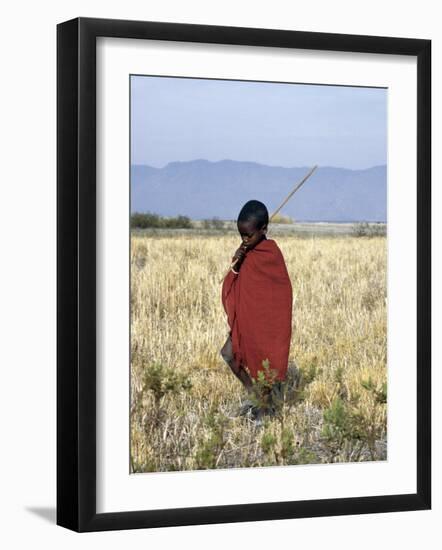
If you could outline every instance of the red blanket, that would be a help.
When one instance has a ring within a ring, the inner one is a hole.
[[[222,288],[222,302],[227,315],[232,338],[232,349],[236,362],[247,369],[251,377],[256,378],[259,370],[263,370],[262,361],[268,358],[276,380],[284,380],[287,372],[291,335],[292,307],[292,287],[283,256],[275,240],[265,238],[247,253],[237,276],[231,270],[225,277]]]

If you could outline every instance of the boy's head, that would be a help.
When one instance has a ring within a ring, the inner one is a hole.
[[[255,200],[250,200],[243,206],[238,216],[237,223],[238,230],[247,249],[251,249],[265,237],[269,220],[268,210],[262,202]]]

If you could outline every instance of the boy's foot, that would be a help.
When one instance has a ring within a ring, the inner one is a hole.
[[[239,408],[234,416],[239,417],[247,417],[251,420],[258,426],[263,424],[264,418],[266,416],[272,417],[276,415],[276,410],[274,406],[260,407],[256,406],[251,400],[245,400]]]
[[[239,408],[237,412],[236,416],[240,417],[241,416],[245,416],[250,412],[253,410],[254,406],[253,402],[250,400],[245,400]]]
[[[265,410],[263,408],[259,407],[255,407],[252,410],[251,414],[251,418],[254,423],[256,427],[261,427],[264,423]]]

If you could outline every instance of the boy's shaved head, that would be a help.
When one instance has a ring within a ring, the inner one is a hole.
[[[261,229],[263,226],[268,224],[269,220],[269,216],[268,211],[266,207],[262,202],[255,200],[251,200],[244,204],[239,214],[237,222],[241,222],[254,221],[257,229]]]

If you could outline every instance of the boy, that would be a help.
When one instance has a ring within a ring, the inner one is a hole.
[[[252,400],[247,400],[238,413],[242,416],[250,411],[254,420],[259,420],[266,413],[271,411],[271,390],[278,387],[286,378],[291,336],[292,306],[292,286],[283,256],[275,241],[266,238],[269,217],[267,208],[261,201],[251,200],[244,205],[238,216],[237,227],[242,239],[242,244],[235,253],[231,261],[238,260],[224,279],[222,289],[222,301],[230,329],[228,337],[221,351],[223,358],[251,396],[254,390],[253,380],[257,380],[259,371],[265,372],[262,362],[268,358],[272,379],[263,388],[264,393],[257,397],[264,406],[255,408]]]

